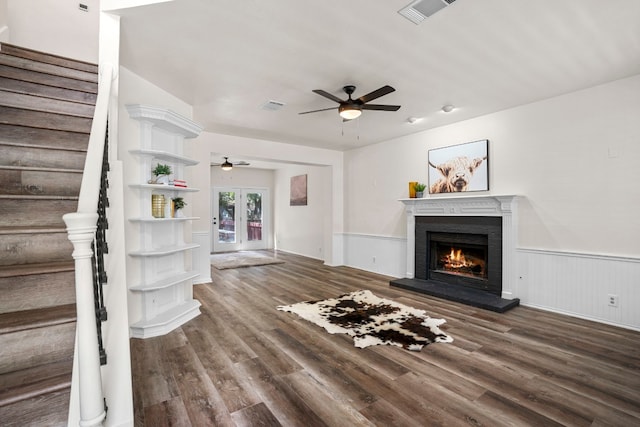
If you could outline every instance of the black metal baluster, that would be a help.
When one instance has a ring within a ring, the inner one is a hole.
[[[106,215],[106,209],[109,205],[107,190],[109,186],[108,181],[108,173],[109,169],[108,156],[108,133],[105,139],[102,167],[100,191],[97,209],[98,217],[96,234],[94,242],[92,245],[93,255],[94,298],[94,305],[96,316],[96,321],[100,359],[101,366],[107,364],[107,355],[103,345],[101,323],[107,320],[107,311],[104,304],[103,291],[103,285],[107,285],[107,276],[104,263],[104,254],[108,254],[108,247],[106,239],[106,231],[108,228],[108,223]]]

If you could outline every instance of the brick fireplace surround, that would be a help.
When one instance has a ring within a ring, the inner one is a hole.
[[[518,226],[517,221],[517,204],[518,196],[513,195],[495,196],[484,196],[440,197],[405,199],[399,200],[405,204],[407,217],[407,263],[406,278],[390,281],[391,285],[456,301],[497,312],[503,312],[520,304],[514,289],[517,289],[516,252]],[[430,280],[416,279],[415,263],[416,243],[416,217],[502,217],[502,297],[478,290],[453,286]]]

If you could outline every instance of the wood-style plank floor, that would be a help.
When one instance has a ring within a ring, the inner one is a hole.
[[[287,261],[283,264],[227,270],[212,269],[213,283],[194,286],[194,295],[202,304],[201,315],[166,336],[143,340],[131,339],[135,416],[136,426],[551,426],[640,426],[640,333],[524,307],[498,314],[388,286],[389,277],[344,267],[332,268],[312,259],[280,252],[277,257]],[[418,353],[387,345],[358,349],[347,336],[330,334],[295,315],[276,310],[276,306],[330,297],[360,289],[369,289],[377,295],[427,311],[431,317],[444,318],[443,330],[455,339],[452,344],[431,344]]]

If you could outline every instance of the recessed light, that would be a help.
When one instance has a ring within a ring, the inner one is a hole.
[[[456,108],[452,105],[448,104],[442,107],[442,111],[446,113],[448,113],[454,110]]]
[[[410,124],[414,124],[419,122],[422,121],[422,118],[410,117],[405,120]]]

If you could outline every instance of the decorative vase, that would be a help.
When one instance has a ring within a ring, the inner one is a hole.
[[[155,218],[165,218],[165,200],[164,195],[152,194],[152,216]]]
[[[418,182],[414,182],[412,181],[408,183],[409,185],[409,198],[416,198],[416,196],[415,185],[419,183]]]
[[[169,176],[167,175],[161,175],[156,177],[156,184],[167,185],[169,184]]]

